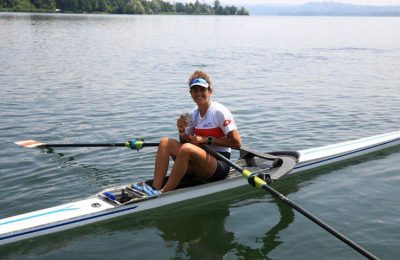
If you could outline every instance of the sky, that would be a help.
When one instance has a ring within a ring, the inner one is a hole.
[[[400,0],[220,0],[222,5],[234,5],[257,4],[291,4],[295,5],[298,4],[302,4],[310,2],[334,2],[351,4],[360,5],[400,5]],[[199,2],[213,3],[213,0],[199,0]],[[195,1],[183,1],[184,2],[193,2]]]

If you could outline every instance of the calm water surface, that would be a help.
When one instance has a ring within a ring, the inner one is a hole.
[[[139,152],[118,148],[81,148],[57,149],[51,152],[18,148],[13,142],[26,139],[33,139],[46,142],[122,142],[136,136],[155,142],[162,136],[176,137],[175,118],[193,107],[186,84],[187,77],[196,69],[203,69],[211,75],[215,89],[213,98],[225,104],[234,113],[245,145],[263,151],[287,149],[296,150],[399,130],[400,108],[400,18],[394,18],[158,16],[54,15],[19,14],[1,13],[0,21],[0,218],[6,217],[85,198],[107,187],[152,177],[155,148],[147,148]],[[237,191],[224,193],[155,211],[14,244],[0,249],[0,257],[8,259],[101,258],[132,259],[153,258],[172,259],[362,259],[357,253],[300,215],[262,191],[247,187]],[[393,259],[399,255],[398,245],[400,241],[399,148],[343,165],[288,179],[277,184],[277,189],[383,259]]]

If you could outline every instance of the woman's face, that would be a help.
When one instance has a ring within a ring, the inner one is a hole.
[[[209,103],[212,92],[213,91],[209,88],[205,88],[201,86],[193,86],[190,90],[191,95],[194,101],[197,105],[204,105]]]

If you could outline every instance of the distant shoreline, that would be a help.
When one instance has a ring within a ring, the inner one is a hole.
[[[78,13],[70,12],[53,12],[37,10],[31,11],[16,11],[0,10],[0,14],[3,13],[30,13],[35,14],[33,13],[40,14],[73,14],[80,15],[78,14],[89,15],[137,15],[150,16],[167,15],[190,16],[231,16],[233,15],[218,15],[212,14],[214,15],[204,14],[194,14],[172,13],[168,13],[146,14],[114,14],[98,12],[87,13],[83,12]],[[386,14],[388,15],[382,14],[283,14],[285,13],[277,14],[250,14],[246,16],[250,16],[255,17],[259,16],[284,17],[284,16],[291,17],[383,17],[400,17],[400,14]],[[235,17],[239,15],[234,15]]]
[[[50,8],[37,8],[32,5],[27,4],[12,8],[8,7],[0,6],[0,13],[8,12],[13,13],[44,13],[87,14],[123,14],[127,15],[131,14],[138,15],[209,15],[260,16],[288,16],[311,17],[325,16],[328,17],[400,17],[400,5],[375,6],[367,5],[356,5],[331,2],[314,2],[298,5],[294,5],[246,4],[240,8],[233,6],[222,6],[219,1],[212,6],[206,4],[202,4],[198,1],[194,4],[190,3],[186,4],[179,3],[171,4],[159,9],[153,5],[145,6],[137,6],[132,9],[112,9],[108,6],[104,7],[106,11],[99,11],[100,9],[89,11],[82,10],[76,11],[64,9],[56,9],[55,4]],[[137,2],[144,1],[143,3],[149,3],[144,0],[132,0]],[[30,0],[21,0],[20,3],[26,2],[30,2]],[[95,0],[86,0],[90,2]]]
[[[201,3],[197,0],[193,3],[186,3],[176,2],[172,3],[162,0],[91,0],[69,1],[45,0],[21,0],[9,2],[0,2],[0,12],[29,12],[52,13],[84,13],[89,14],[93,13],[98,14],[148,14],[152,15],[155,14],[200,15],[237,15],[241,16],[250,14],[243,6],[239,8],[235,6],[223,6],[219,0],[215,0],[212,6],[205,3]]]
[[[370,16],[379,17],[396,17],[400,16],[400,5],[388,6],[380,6],[358,5],[347,4],[332,2],[314,2],[298,5],[277,5],[255,4],[248,4],[244,6],[249,11],[250,15],[254,15],[259,16],[259,15],[280,16],[342,16],[349,17],[353,16],[358,17],[366,17]]]

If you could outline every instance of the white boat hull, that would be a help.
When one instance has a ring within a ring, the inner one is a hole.
[[[87,199],[41,210],[36,211],[12,217],[5,218],[0,220],[0,245],[2,245],[21,240],[61,231],[121,216],[164,206],[183,201],[188,200],[247,185],[247,181],[242,178],[240,174],[236,172],[224,180],[181,189],[166,193],[160,196],[125,205],[117,205],[97,195]],[[399,145],[400,143],[400,131],[384,134],[342,143],[298,151],[298,161],[295,167],[289,174],[293,174],[325,166]]]

